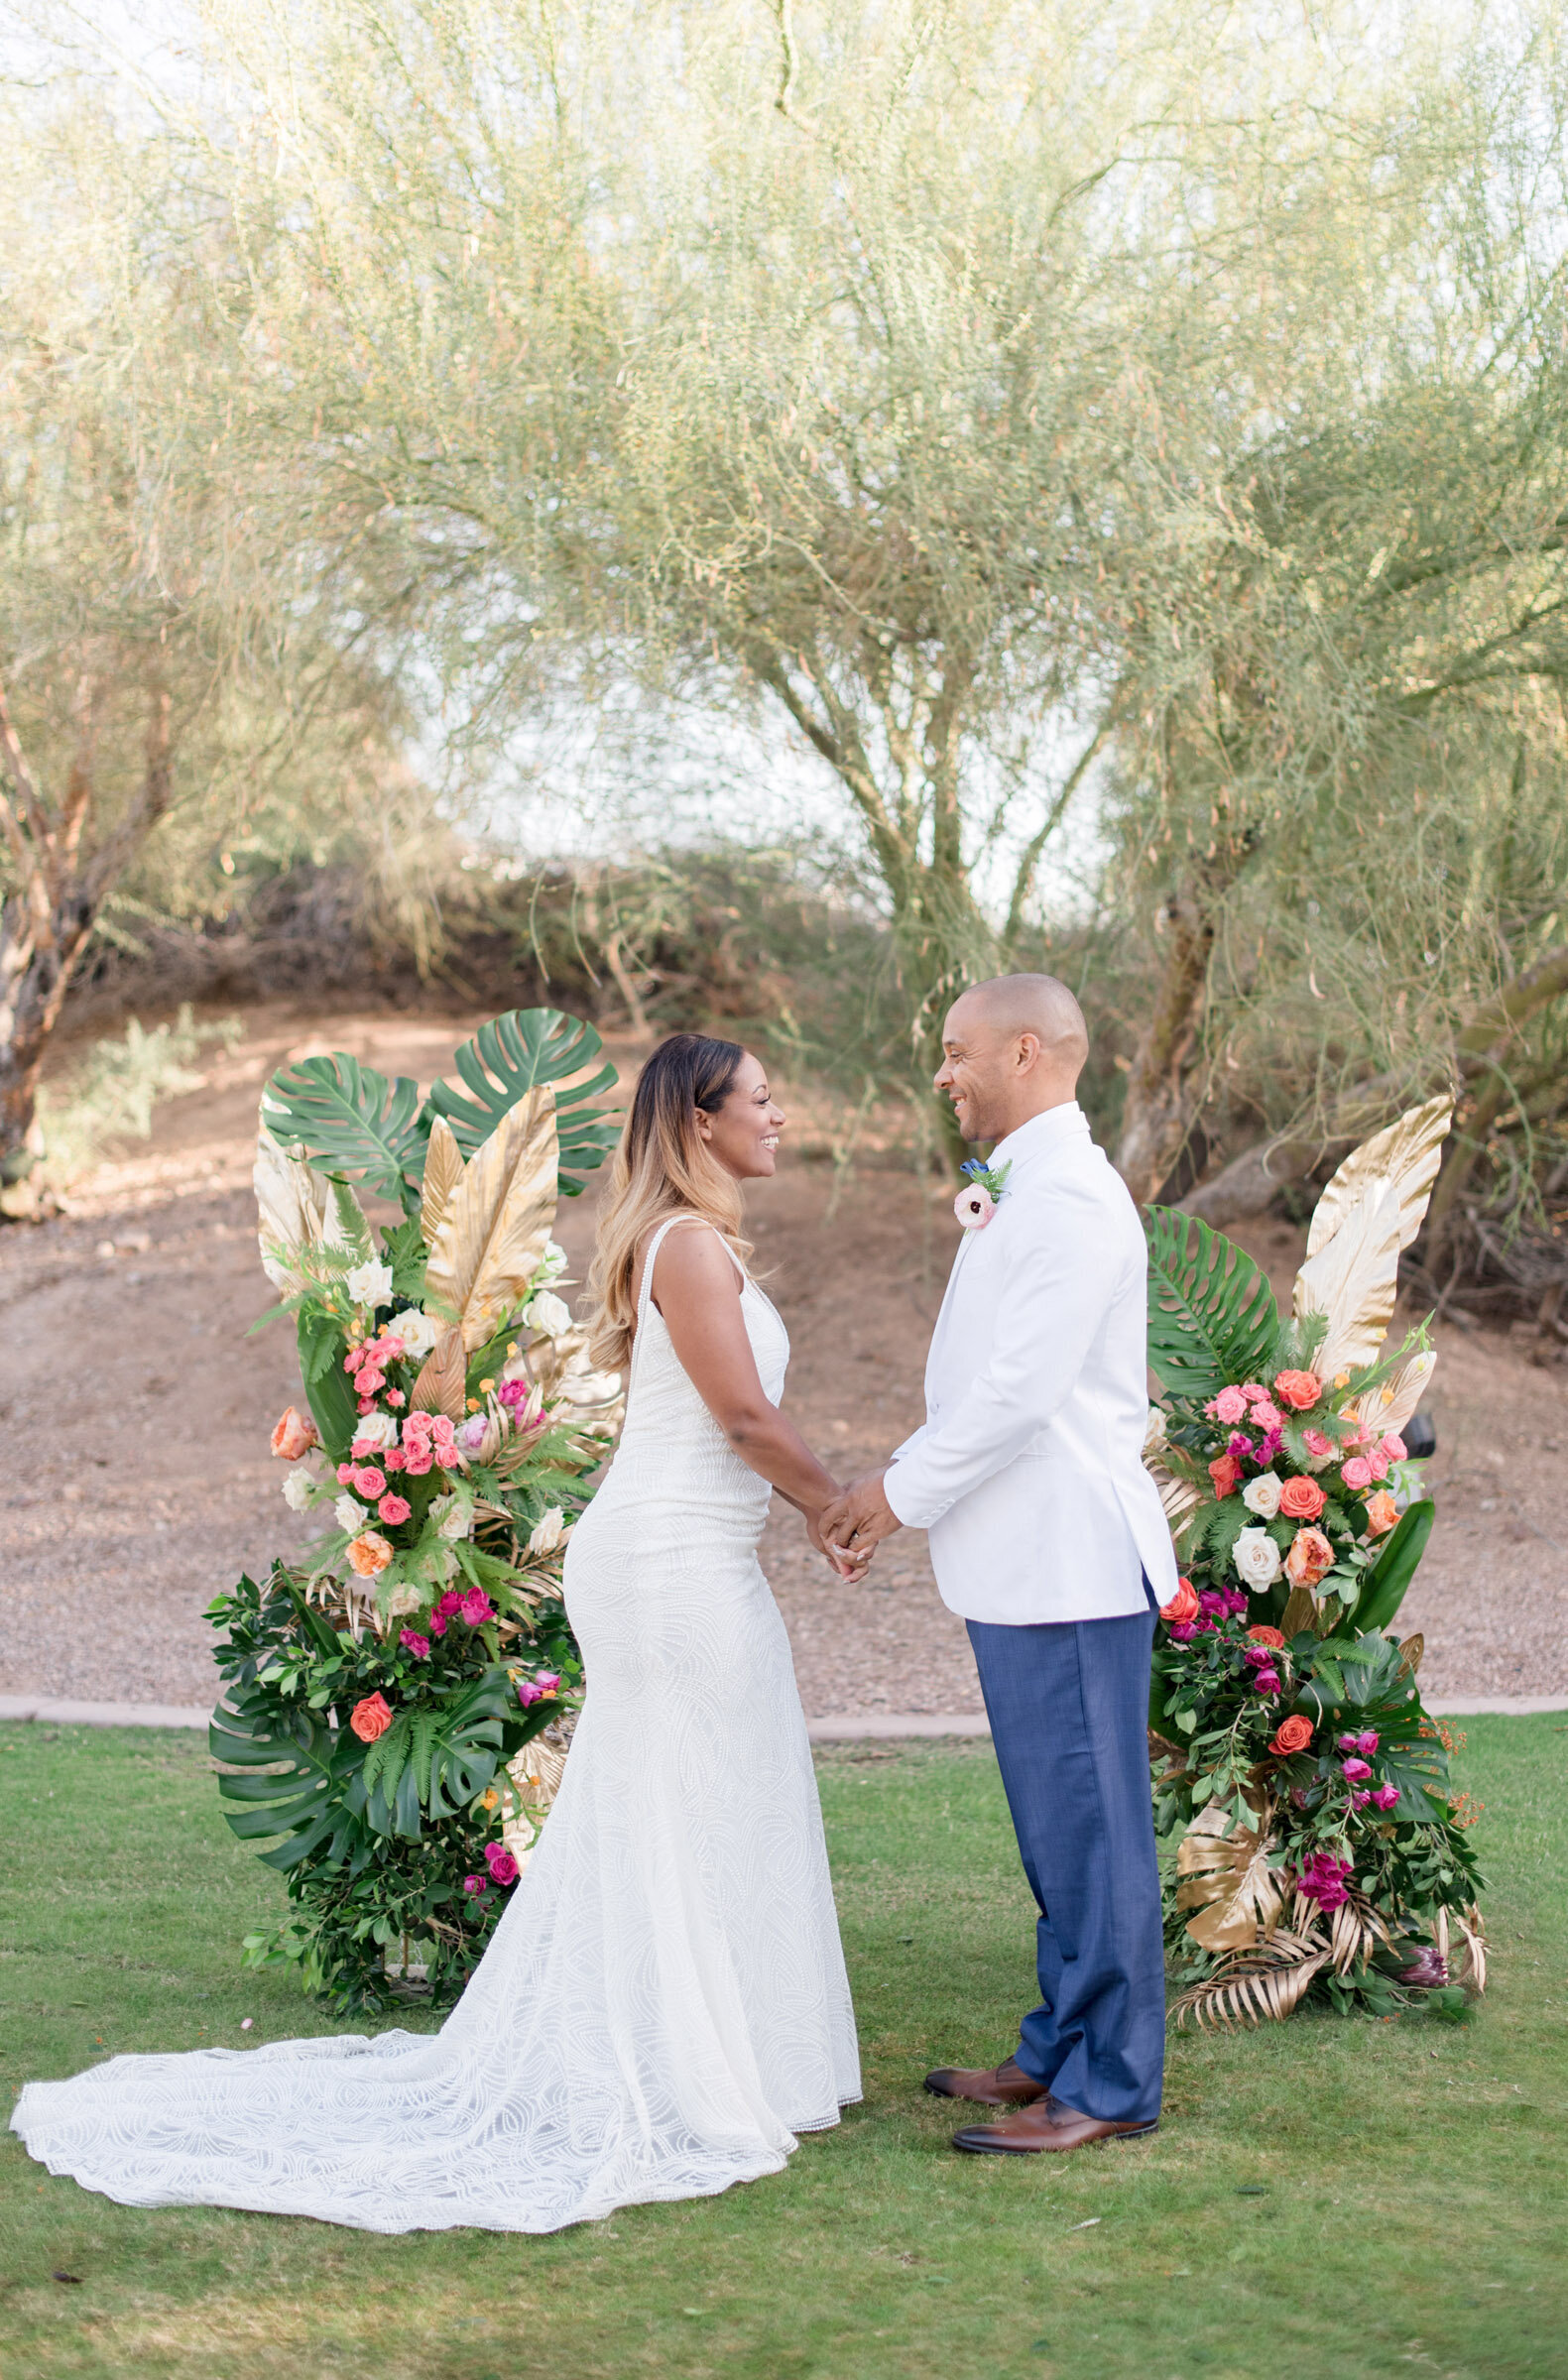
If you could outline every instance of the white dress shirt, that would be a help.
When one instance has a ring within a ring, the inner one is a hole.
[[[1146,1609],[1143,1574],[1162,1605],[1176,1592],[1177,1568],[1158,1492],[1141,1458],[1146,1425],[1146,1246],[1134,1201],[1089,1131],[1083,1111],[1071,1101],[1032,1117],[997,1146],[990,1165],[1012,1167],[988,1225],[964,1235],[933,1334],[925,1374],[927,1421],[898,1451],[884,1484],[889,1502],[902,1522],[926,1528],[937,1584],[946,1606],[965,1618],[1013,1624],[1078,1621]]]

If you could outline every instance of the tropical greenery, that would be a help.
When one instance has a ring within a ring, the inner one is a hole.
[[[381,2006],[394,1975],[444,1995],[458,1989],[482,1952],[548,1801],[548,1769],[518,1767],[523,1747],[570,1709],[582,1674],[559,1596],[559,1553],[616,1425],[619,1380],[590,1370],[584,1338],[554,1287],[565,1259],[549,1235],[558,1196],[601,1160],[615,1128],[593,1099],[615,1078],[591,1026],[546,1009],[502,1014],[461,1047],[455,1062],[465,1090],[385,1077],[343,1053],[302,1061],[274,1078],[263,1097],[256,1176],[264,1262],[297,1325],[306,1415],[290,1407],[272,1436],[290,1505],[329,1520],[307,1564],[275,1563],[265,1587],[247,1577],[210,1606],[226,1688],[210,1732],[231,1828],[286,1875],[295,1915],[281,1931],[248,1939],[252,1962],[297,1961],[306,1987],[345,2007]],[[398,1204],[403,1219],[372,1229],[353,1185]]]

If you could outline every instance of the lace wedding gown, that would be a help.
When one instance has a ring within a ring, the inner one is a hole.
[[[318,2218],[384,2232],[462,2226],[543,2233],[638,2202],[703,2196],[782,2169],[799,2131],[829,2127],[859,2091],[857,2048],[808,1746],[784,1628],[755,1556],[771,1490],[737,1459],[682,1370],[649,1290],[649,1252],[622,1440],[606,1482],[572,1535],[564,1595],[583,1653],[589,1689],[558,1796],[484,1959],[439,2034],[294,2040],[247,2050],[116,2057],[68,2081],[28,2084],[11,2119],[33,2156],[54,2172],[129,2204],[217,2204]],[[748,1278],[742,1308],[766,1392],[777,1403],[789,1352],[783,1321]]]

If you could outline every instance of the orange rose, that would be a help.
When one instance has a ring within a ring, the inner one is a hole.
[[[1387,1490],[1380,1490],[1368,1499],[1366,1507],[1368,1527],[1372,1535],[1381,1536],[1393,1528],[1400,1516],[1393,1495]]]
[[[276,1424],[271,1436],[271,1452],[274,1457],[293,1462],[300,1459],[319,1443],[319,1437],[312,1421],[302,1415],[295,1407],[289,1406]]]
[[[1285,1640],[1280,1631],[1266,1624],[1261,1624],[1250,1627],[1247,1632],[1249,1640],[1275,1650],[1284,1650]]]
[[[1291,1715],[1281,1723],[1267,1749],[1277,1755],[1286,1756],[1303,1750],[1310,1744],[1314,1730],[1312,1723],[1302,1715]]]
[[[1285,1556],[1284,1570],[1292,1585],[1312,1589],[1333,1567],[1335,1559],[1334,1550],[1326,1536],[1317,1528],[1307,1527],[1297,1531]]]
[[[1183,1576],[1179,1580],[1175,1597],[1161,1607],[1161,1616],[1167,1623],[1184,1624],[1197,1618],[1200,1608],[1199,1598],[1189,1579]]]
[[[1276,1395],[1294,1411],[1306,1411],[1316,1404],[1322,1393],[1322,1381],[1318,1375],[1310,1371],[1285,1370],[1275,1376],[1273,1384]]]
[[[1278,1510],[1281,1516],[1302,1521],[1315,1521],[1322,1512],[1326,1499],[1325,1491],[1315,1480],[1298,1475],[1287,1478],[1281,1489]]]
[[[363,1742],[370,1743],[378,1739],[393,1725],[393,1711],[379,1692],[357,1704],[351,1712],[349,1724],[352,1730]]]
[[[1207,1466],[1216,1497],[1223,1499],[1234,1491],[1240,1477],[1240,1466],[1235,1457],[1228,1453],[1213,1461]]]
[[[374,1578],[384,1571],[393,1559],[393,1549],[389,1541],[376,1531],[366,1529],[349,1542],[347,1549],[348,1560],[355,1574],[363,1578]]]

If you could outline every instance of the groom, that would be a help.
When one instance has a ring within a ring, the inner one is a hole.
[[[956,1256],[925,1368],[927,1420],[883,1469],[857,1480],[820,1517],[825,1538],[857,1556],[902,1525],[924,1526],[942,1599],[966,1620],[1025,1872],[1037,1904],[1038,2006],[1022,2021],[1018,2050],[993,2070],[935,2070],[926,2089],[1005,2111],[957,2131],[954,2146],[973,2153],[1051,2153],[1155,2129],[1160,2103],[1164,2018],[1162,1941],[1146,1736],[1154,1610],[1176,1591],[1174,1554],[1156,1489],[1140,1457],[1146,1423],[1145,1238],[1130,1194],[1094,1141],[1074,1091],[1088,1052],[1084,1019],[1069,990],[1047,975],[1012,975],[973,986],[948,1011],[935,1088],[951,1097],[965,1140],[996,1143],[988,1170],[995,1203],[971,1191],[962,1203],[973,1217]]]

